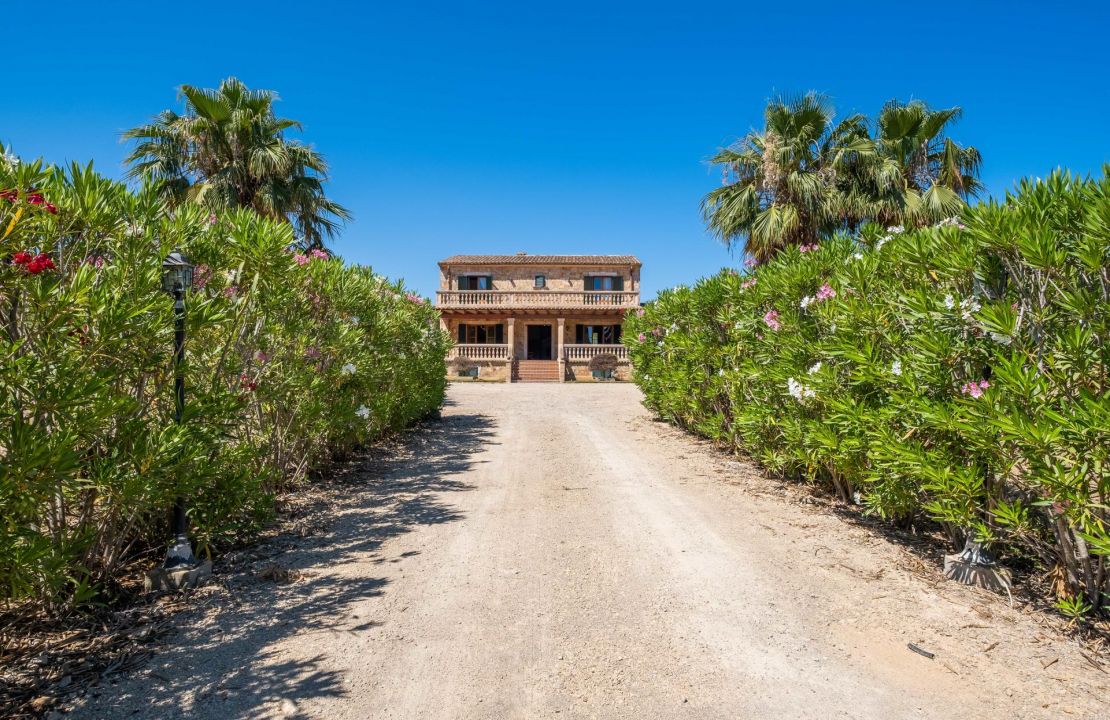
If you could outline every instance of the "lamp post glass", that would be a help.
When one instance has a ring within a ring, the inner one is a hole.
[[[192,286],[194,271],[194,265],[183,255],[178,250],[169,254],[162,264],[163,270],[162,286],[165,292],[173,294],[179,286],[182,291]]]
[[[180,424],[183,419],[185,401],[184,378],[185,311],[184,296],[187,289],[193,284],[194,266],[178,250],[169,254],[163,263],[162,288],[174,297],[175,331],[173,360],[174,364],[175,422]],[[172,515],[174,542],[167,552],[163,567],[167,569],[194,567],[199,564],[193,554],[188,535],[188,522],[184,498],[179,496],[175,501]]]

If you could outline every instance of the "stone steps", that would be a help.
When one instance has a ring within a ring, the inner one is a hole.
[[[515,382],[559,382],[559,362],[554,360],[518,360],[515,364],[513,378]]]

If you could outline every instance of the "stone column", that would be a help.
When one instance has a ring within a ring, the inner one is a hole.
[[[557,356],[559,372],[559,381],[564,383],[566,371],[564,352],[564,338],[565,318],[560,317],[557,321]]]
[[[515,318],[508,318],[506,321],[507,329],[506,336],[506,340],[508,347],[509,358],[510,362],[514,359],[515,345],[514,330],[515,322]]]

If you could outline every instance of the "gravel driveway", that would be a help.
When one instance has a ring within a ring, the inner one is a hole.
[[[230,577],[198,596],[198,610],[180,617],[181,633],[142,670],[101,687],[71,713],[76,718],[754,718],[1109,718],[1108,675],[1040,615],[988,593],[944,582],[934,566],[871,530],[650,418],[634,385],[522,385],[454,384],[443,420],[410,434],[396,453],[365,466],[359,481],[337,486],[334,521],[325,533],[283,545],[277,562],[300,573],[292,583]],[[932,660],[909,651],[910,642],[936,654]]]

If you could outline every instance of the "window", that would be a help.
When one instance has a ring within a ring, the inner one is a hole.
[[[575,330],[575,340],[576,344],[616,344],[620,343],[621,333],[621,325],[589,325],[577,324]]]
[[[468,275],[458,277],[458,290],[488,290],[492,289],[492,276],[488,275]]]
[[[546,279],[545,275],[538,274],[534,276],[534,288],[539,289],[545,288],[546,284]]]
[[[584,289],[588,291],[618,291],[623,290],[623,277],[612,275],[586,275],[584,279]]]
[[[457,343],[462,344],[504,344],[504,324],[467,324],[459,323],[457,331]]]

